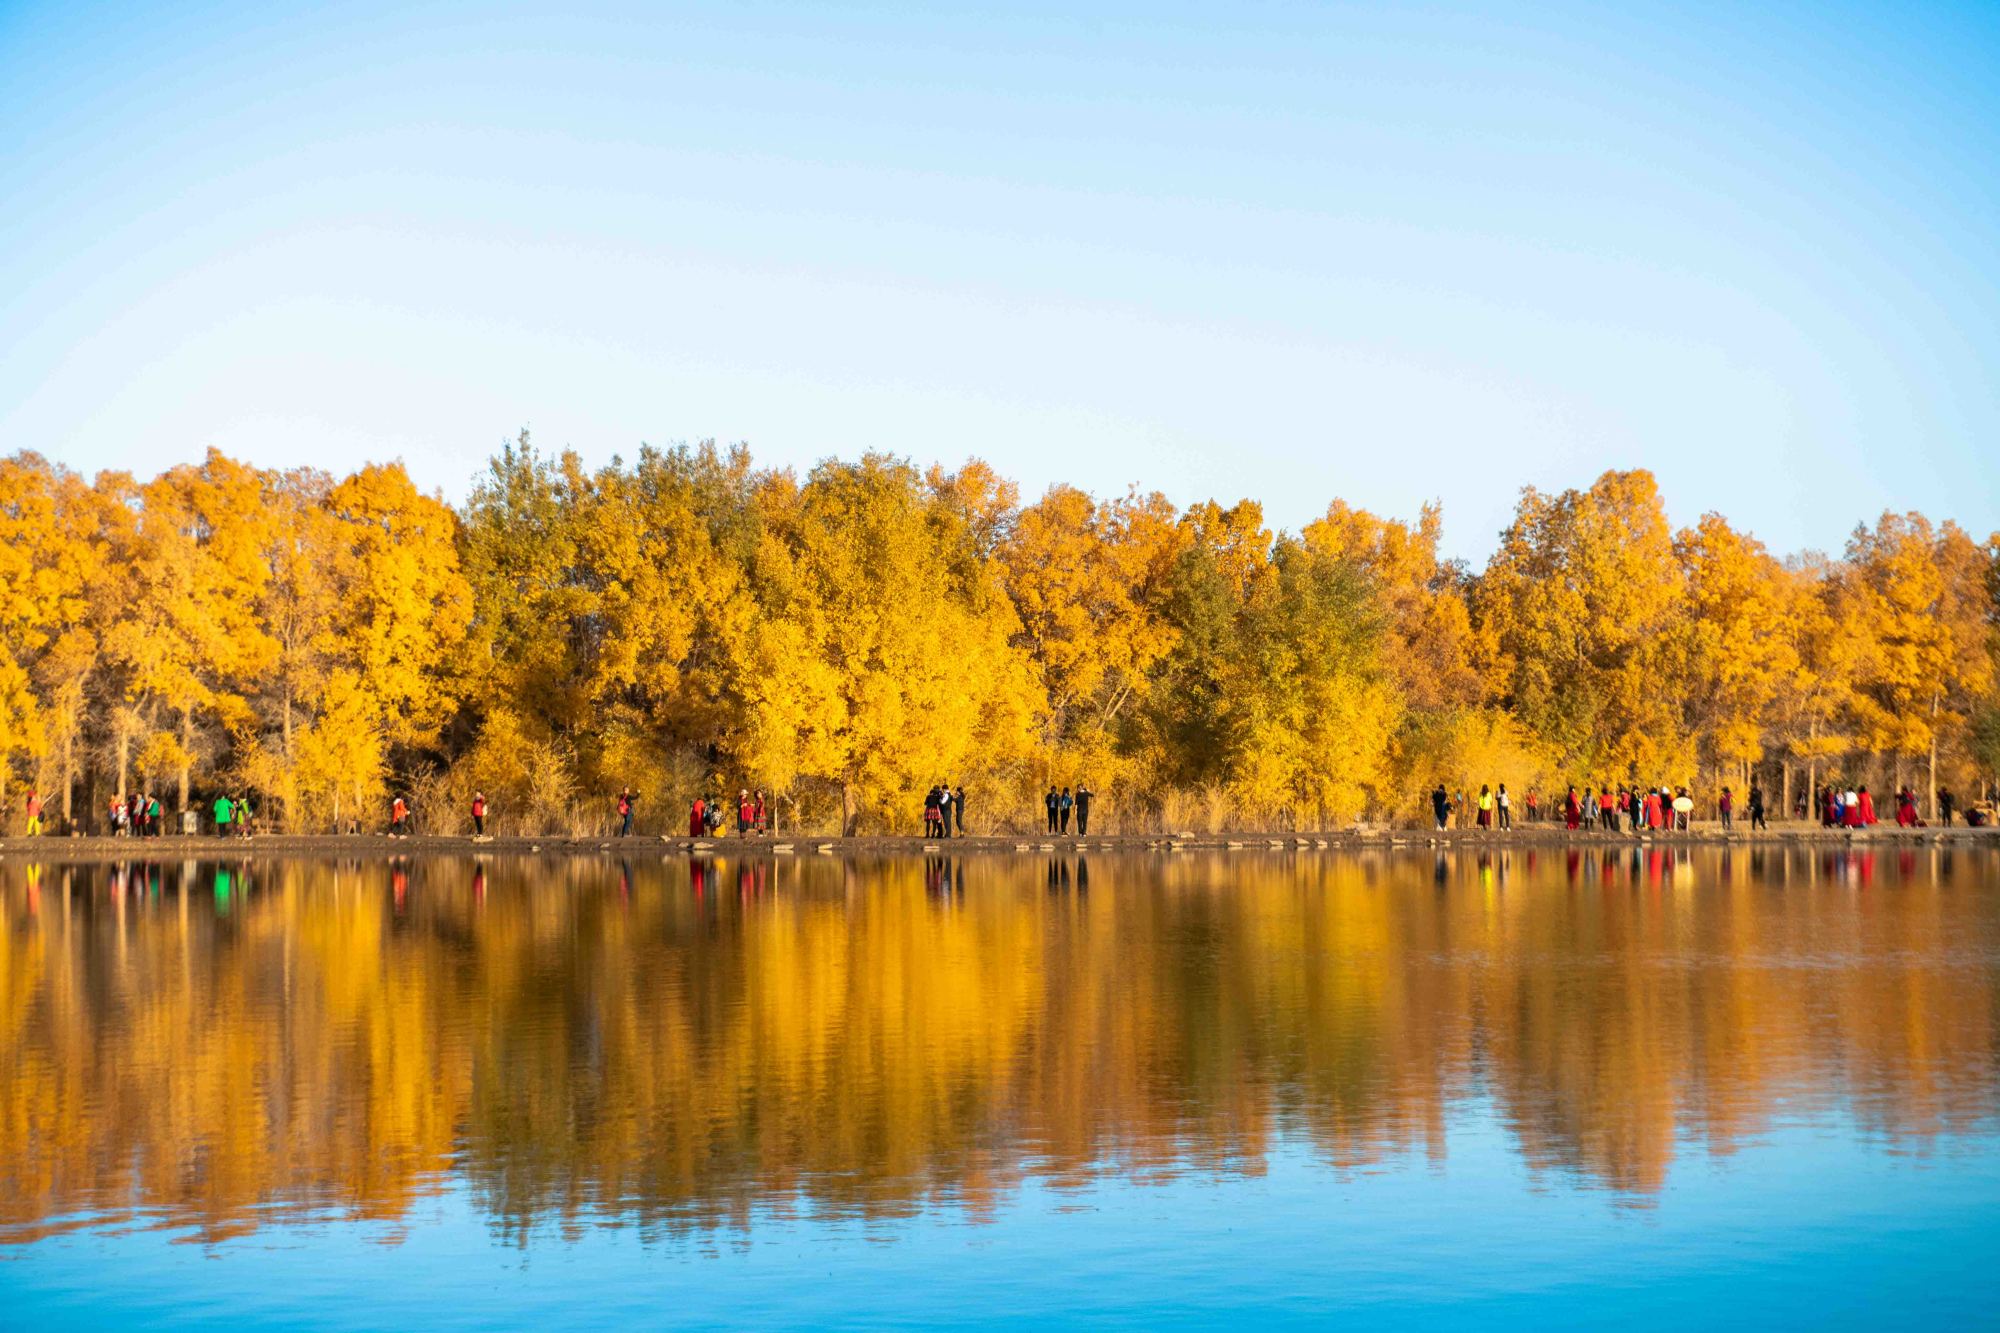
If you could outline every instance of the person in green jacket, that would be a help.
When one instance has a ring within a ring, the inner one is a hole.
[[[230,826],[234,811],[230,798],[226,794],[216,797],[213,808],[216,837],[225,838],[230,835]]]

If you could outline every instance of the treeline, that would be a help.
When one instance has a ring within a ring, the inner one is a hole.
[[[963,784],[974,829],[1033,824],[1046,785],[1089,782],[1107,827],[1324,827],[1358,818],[1413,818],[1431,784],[1506,781],[1518,792],[1567,783],[1767,784],[1776,804],[1826,778],[1978,789],[2000,769],[2000,542],[1897,513],[1857,529],[1841,556],[1781,559],[1713,513],[1675,533],[1648,472],[1607,473],[1585,490],[1526,492],[1484,571],[1439,559],[1436,508],[1406,523],[1336,503],[1299,533],[1272,533],[1255,501],[1175,508],[1157,493],[1102,499],[1059,486],[1029,506],[984,463],[926,472],[886,455],[822,463],[803,478],[710,445],[652,450],[598,469],[534,450],[526,435],[501,450],[458,510],[418,491],[398,464],[328,472],[257,470],[217,453],[144,482],[110,471],[90,481],[27,452],[0,461],[0,799],[12,816],[28,784],[57,816],[88,827],[112,794],[143,789],[187,805],[216,789],[249,794],[268,828],[379,827],[387,792],[404,792],[432,827],[454,826],[473,790],[485,790],[501,830],[599,830],[618,789],[635,787],[652,825],[675,826],[695,793],[764,789],[785,828],[911,831],[932,782]]]

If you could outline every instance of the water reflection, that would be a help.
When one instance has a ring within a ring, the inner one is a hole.
[[[1106,1172],[1253,1171],[1279,1141],[1299,1140],[1337,1167],[1449,1160],[1452,1135],[1475,1112],[1498,1119],[1531,1169],[1644,1205],[1684,1153],[1724,1154],[1779,1120],[1821,1116],[1903,1151],[1994,1128],[2000,857],[1923,851],[1615,849],[1354,856],[687,859],[183,863],[0,870],[0,1239],[15,1243],[128,1212],[211,1241],[304,1215],[396,1219],[447,1182],[463,1181],[502,1232],[606,1218],[662,1231],[746,1224],[754,1206],[883,1217],[938,1206],[990,1212],[1028,1175],[1066,1185]]]

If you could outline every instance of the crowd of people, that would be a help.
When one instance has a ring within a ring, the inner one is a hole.
[[[1565,830],[1635,833],[1686,830],[1698,807],[1687,787],[1662,784],[1652,787],[1601,785],[1569,786],[1560,797],[1549,799],[1532,790],[1520,801],[1524,818],[1529,824],[1560,823]],[[1466,826],[1504,831],[1514,828],[1514,803],[1505,784],[1482,785],[1475,796],[1462,788],[1454,793],[1440,780],[1429,797],[1434,827],[1440,831]],[[1796,820],[1816,819],[1823,828],[1865,829],[1881,822],[1868,785],[1830,784],[1796,795],[1791,812]],[[1722,831],[1735,831],[1740,816],[1752,831],[1768,829],[1766,792],[1754,781],[1741,798],[1732,786],[1722,786],[1714,798],[1712,814]],[[1962,810],[1950,788],[1938,789],[1935,815],[1940,826],[1951,827],[1962,812],[1969,827],[1984,827],[1993,817],[1988,809],[1976,805]],[[1916,788],[1904,783],[1894,798],[1894,822],[1901,828],[1927,827]]]
[[[1845,789],[1837,785],[1821,787],[1813,796],[1813,811],[1824,828],[1867,828],[1880,822],[1875,802],[1867,786]],[[1895,795],[1895,824],[1900,827],[1926,827],[1929,823],[1921,816],[1917,792],[1905,783]],[[1958,812],[1956,799],[1948,787],[1937,793],[1937,819],[1942,826],[1951,827]],[[1807,815],[1802,794],[1794,812],[1802,819]],[[1977,826],[1981,821],[1968,811],[1968,825]]]
[[[1585,784],[1581,792],[1571,783],[1560,798],[1548,799],[1531,790],[1521,803],[1528,823],[1560,822],[1566,830],[1638,833],[1653,831],[1686,830],[1697,806],[1687,787],[1662,784],[1651,787]],[[1475,797],[1461,789],[1455,796],[1441,780],[1429,796],[1434,824],[1439,832],[1460,825],[1469,817],[1477,828],[1504,831],[1513,829],[1513,802],[1505,784],[1483,784]],[[1768,828],[1765,795],[1760,785],[1752,783],[1743,809],[1752,830]],[[1724,785],[1715,798],[1714,813],[1723,830],[1734,830],[1738,807],[1734,788]]]
[[[1531,789],[1520,803],[1527,824],[1560,823],[1565,830],[1635,833],[1686,830],[1698,807],[1688,788],[1663,784],[1649,786],[1570,784],[1559,798],[1546,798]],[[1505,783],[1481,785],[1476,795],[1438,782],[1428,798],[1436,830],[1467,826],[1504,832],[1515,828],[1515,803]],[[1869,786],[1832,784],[1796,796],[1791,813],[1800,821],[1814,817],[1825,829],[1865,829],[1881,822]],[[105,814],[112,837],[160,837],[165,831],[165,811],[158,795],[136,792],[110,800]],[[940,781],[925,792],[922,835],[929,838],[967,837],[966,796],[963,787]],[[1080,781],[1074,787],[1050,785],[1043,799],[1048,834],[1088,834],[1094,792]],[[1766,794],[1754,781],[1741,802],[1732,786],[1722,786],[1713,801],[1713,816],[1724,831],[1734,831],[1740,813],[1752,831],[1768,829]],[[215,837],[251,837],[255,812],[247,798],[222,792],[207,807]],[[739,839],[772,834],[771,810],[763,790],[740,789],[732,810]],[[710,792],[691,801],[686,832],[693,838],[721,837],[732,813],[728,804]],[[1991,801],[1961,808],[1950,788],[1940,788],[1936,798],[1936,820],[1950,828],[1961,813],[1970,828],[1994,822]],[[1894,797],[1894,823],[1901,828],[1926,828],[1916,789],[1904,783]],[[410,837],[416,821],[408,796],[395,794],[388,805],[388,836]],[[617,836],[632,835],[639,793],[627,787],[616,797]],[[23,804],[28,837],[44,833],[45,805],[39,790],[30,789]],[[475,791],[468,806],[473,836],[484,839],[489,808],[484,791]]]

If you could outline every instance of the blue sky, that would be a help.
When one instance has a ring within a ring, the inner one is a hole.
[[[519,428],[599,461],[643,441],[747,440],[761,461],[798,465],[878,447],[928,462],[983,456],[1035,494],[1052,482],[1263,502],[1274,523],[1296,528],[1336,497],[1394,515],[1440,499],[1451,552],[1483,558],[1522,486],[1577,486],[1608,466],[1654,468],[1678,523],[1718,509],[1780,549],[1837,548],[1857,520],[1912,507],[1985,533],[2000,525],[2000,6],[1182,6],[464,5],[23,5],[0,2],[0,448],[149,473],[217,446],[266,465],[403,458],[422,484],[459,498],[494,446]]]

